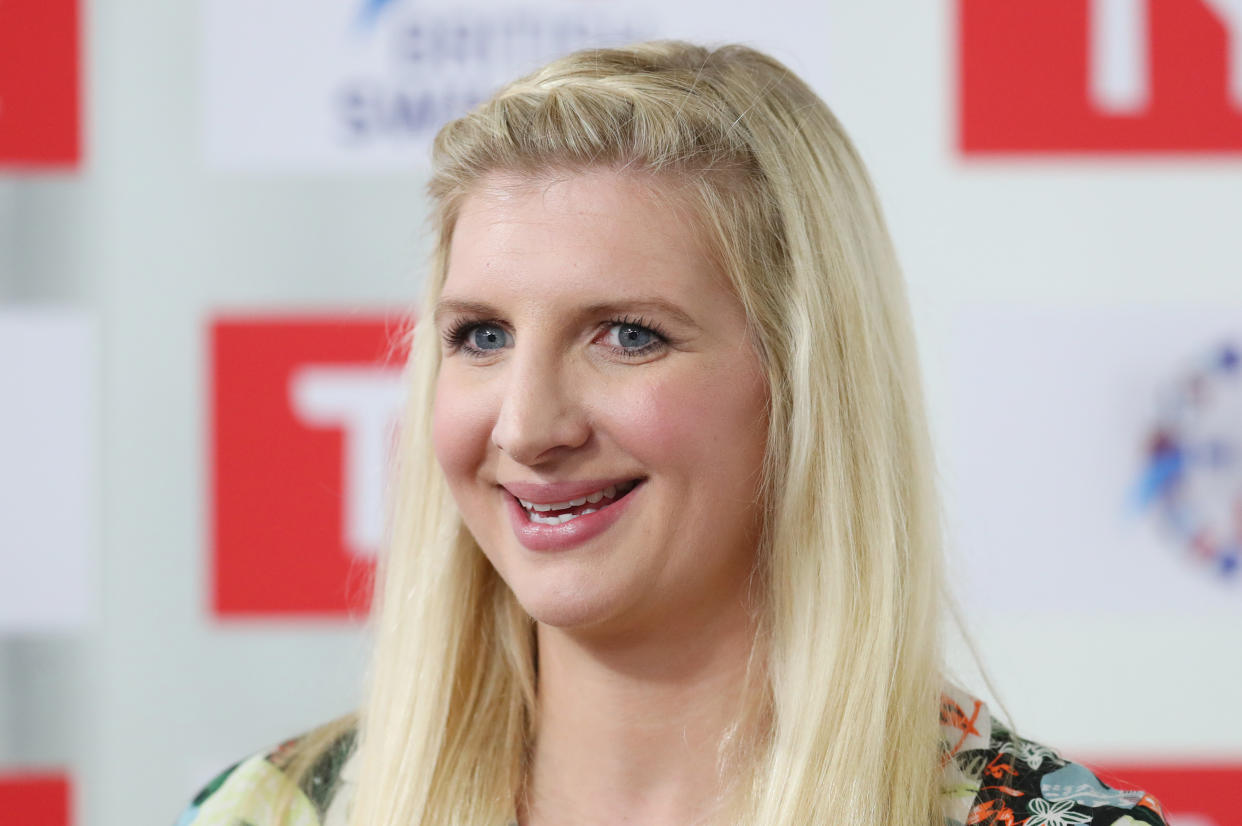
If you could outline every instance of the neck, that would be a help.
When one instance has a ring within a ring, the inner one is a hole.
[[[743,716],[748,664],[756,631],[753,616],[739,599],[735,610],[715,611],[708,620],[686,618],[645,635],[587,636],[543,625],[537,627],[539,652],[538,727],[521,819],[524,826],[561,826],[626,822],[685,824],[708,822],[725,794],[728,778],[721,777],[721,743]]]

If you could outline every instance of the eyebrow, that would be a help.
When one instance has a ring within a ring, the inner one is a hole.
[[[642,312],[663,314],[686,326],[696,329],[701,329],[692,317],[676,305],[662,298],[649,297],[630,300],[599,302],[581,307],[578,314],[585,316],[598,315],[615,315],[630,312]],[[480,302],[447,298],[438,301],[433,314],[433,321],[438,326],[444,317],[451,314],[472,315],[488,318],[499,318],[504,314],[490,305]]]

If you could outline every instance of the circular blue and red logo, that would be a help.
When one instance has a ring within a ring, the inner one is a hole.
[[[1146,437],[1144,470],[1132,492],[1132,503],[1140,510],[1153,515],[1161,532],[1173,540],[1193,562],[1218,576],[1236,580],[1242,555],[1242,355],[1242,349],[1235,342],[1220,343],[1165,386],[1160,392],[1156,422]]]

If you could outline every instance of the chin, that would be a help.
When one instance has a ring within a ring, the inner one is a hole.
[[[544,583],[542,587],[520,587],[513,589],[520,605],[535,621],[548,626],[563,629],[583,629],[601,626],[619,614],[620,595],[615,593],[604,593],[577,585],[570,587],[555,587]]]

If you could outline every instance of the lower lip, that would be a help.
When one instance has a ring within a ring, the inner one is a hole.
[[[508,501],[509,513],[514,531],[520,543],[529,550],[540,551],[552,551],[568,549],[586,542],[607,530],[627,509],[631,501],[643,485],[640,481],[630,492],[607,507],[560,524],[552,525],[537,523],[530,520],[525,509],[511,493],[503,492]]]

